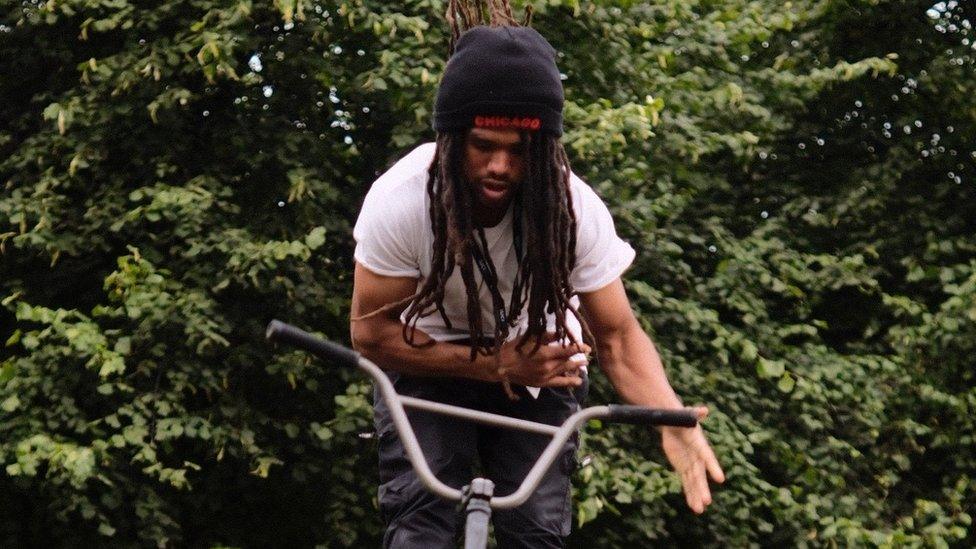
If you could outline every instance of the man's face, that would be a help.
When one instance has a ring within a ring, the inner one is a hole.
[[[522,152],[522,138],[519,130],[507,129],[472,128],[466,136],[464,151],[463,172],[466,181],[473,187],[476,209],[475,215],[488,226],[497,223],[503,217],[523,178],[525,163]]]

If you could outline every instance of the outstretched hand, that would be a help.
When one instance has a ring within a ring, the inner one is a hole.
[[[725,475],[713,451],[705,438],[702,428],[699,424],[694,428],[684,428],[668,427],[662,428],[662,444],[666,457],[680,476],[687,505],[697,514],[701,514],[712,501],[708,478],[718,483],[724,482]],[[700,422],[708,415],[708,408],[704,406],[693,407]]]

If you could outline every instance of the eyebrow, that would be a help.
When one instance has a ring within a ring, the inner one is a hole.
[[[523,141],[521,133],[517,141],[510,143],[502,143],[485,136],[478,134],[476,130],[472,130],[468,137],[477,144],[495,147],[514,148],[521,148]]]

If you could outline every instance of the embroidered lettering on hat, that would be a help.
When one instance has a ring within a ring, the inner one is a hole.
[[[540,118],[534,117],[480,116],[474,117],[474,126],[481,128],[508,128],[537,131],[541,128],[542,123]]]

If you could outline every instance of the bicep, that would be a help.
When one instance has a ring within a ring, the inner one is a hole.
[[[353,319],[366,315],[390,304],[405,300],[416,292],[418,282],[416,278],[410,277],[394,277],[381,275],[371,271],[357,261],[355,265],[353,292],[351,308],[351,315]],[[396,318],[404,307],[399,307],[380,316],[387,318]]]
[[[583,316],[598,345],[611,337],[625,333],[629,330],[639,326],[631,308],[621,279],[618,277],[610,283],[596,290],[579,294]]]
[[[392,332],[399,329],[399,315],[405,306],[392,307],[388,310],[372,315],[384,307],[403,301],[415,294],[417,279],[410,277],[394,277],[377,274],[357,262],[355,266],[353,292],[351,308],[350,333],[354,348],[361,352],[383,344],[390,337]]]

